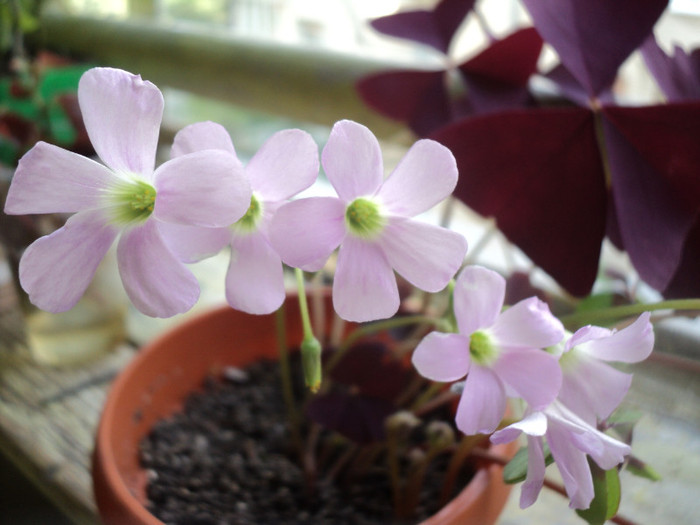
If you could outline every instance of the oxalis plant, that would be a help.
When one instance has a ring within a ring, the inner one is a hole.
[[[406,517],[415,506],[428,465],[439,455],[450,454],[444,493],[454,484],[455,472],[469,455],[501,464],[508,461],[477,445],[485,439],[504,444],[525,435],[527,444],[505,468],[507,482],[522,482],[521,507],[532,505],[544,485],[552,486],[570,498],[570,505],[592,524],[615,516],[620,496],[618,470],[626,467],[652,478],[655,472],[630,453],[629,415],[616,412],[633,378],[609,363],[638,363],[651,353],[654,342],[650,310],[698,307],[697,301],[634,304],[590,312],[608,323],[633,318],[619,329],[586,325],[586,312],[557,319],[544,301],[534,296],[506,305],[506,279],[482,266],[463,266],[468,245],[462,234],[414,218],[449,197],[458,182],[457,164],[451,151],[431,138],[414,143],[389,176],[385,177],[379,143],[368,128],[348,120],[335,123],[319,158],[336,196],[293,198],[316,182],[319,170],[318,147],[308,133],[294,128],[273,134],[244,167],[225,128],[211,121],[189,125],[176,134],[168,161],[154,166],[164,101],[157,86],[119,69],[93,68],[81,77],[77,95],[88,135],[100,162],[40,141],[19,161],[5,204],[5,214],[72,213],[63,227],[28,246],[18,268],[21,283],[33,304],[52,313],[68,310],[81,298],[106,252],[116,240],[120,278],[133,305],[148,316],[167,317],[190,310],[199,297],[199,284],[186,265],[230,248],[231,257],[225,281],[226,297],[232,308],[256,315],[279,311],[285,298],[284,266],[294,269],[304,333],[300,346],[303,374],[311,398],[303,402],[311,419],[363,442],[385,440],[369,448],[354,444],[332,467],[337,472],[346,462],[384,462],[391,477],[396,513]],[[319,272],[336,252],[332,286],[333,309],[342,320],[363,323],[325,359],[321,342],[312,330],[305,291],[305,272]],[[386,360],[392,350],[378,342],[359,344],[363,335],[409,327],[408,345],[396,351],[399,358],[407,355],[421,377],[410,376],[400,360]],[[302,450],[298,404],[292,400],[287,351],[280,350],[293,439]],[[408,436],[420,417],[437,407],[457,407],[447,415],[457,428],[436,419],[425,425],[423,440],[415,444]],[[414,315],[401,308],[405,282],[428,294]],[[328,416],[352,399],[362,415],[338,422]],[[544,480],[546,465],[555,462],[563,479],[563,488]],[[333,390],[323,376],[324,366],[332,379],[348,388]],[[310,434],[318,436],[318,424],[312,422]]]

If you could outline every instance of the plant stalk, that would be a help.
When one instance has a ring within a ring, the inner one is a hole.
[[[295,268],[295,274],[297,281],[299,306],[303,330],[303,339],[301,345],[301,353],[305,382],[306,386],[315,394],[320,389],[322,378],[322,373],[321,358],[322,348],[320,343],[314,335],[310,319],[305,287],[304,277],[301,269]]]
[[[692,299],[681,299],[661,301],[656,303],[640,303],[616,306],[595,310],[578,312],[560,317],[560,321],[569,329],[573,329],[587,324],[637,315],[647,311],[670,310],[700,310],[700,298],[694,298]]]
[[[300,427],[300,422],[293,391],[292,375],[286,336],[285,309],[284,304],[277,311],[275,317],[279,359],[283,396],[289,424],[291,437],[294,448],[297,450],[301,459],[303,452],[303,448]]]

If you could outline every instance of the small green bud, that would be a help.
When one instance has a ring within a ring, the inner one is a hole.
[[[321,386],[322,372],[321,359],[322,347],[320,342],[314,337],[304,339],[301,345],[302,364],[306,386],[314,393],[318,392]]]

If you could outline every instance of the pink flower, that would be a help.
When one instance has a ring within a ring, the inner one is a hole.
[[[32,302],[41,308],[53,312],[69,310],[82,296],[103,256],[118,236],[117,256],[120,274],[128,296],[137,308],[148,315],[164,317],[187,311],[199,297],[198,281],[169,248],[165,238],[164,227],[169,223],[213,227],[223,226],[234,222],[244,214],[250,202],[251,190],[235,158],[228,153],[213,150],[181,156],[153,169],[163,108],[163,98],[157,87],[135,75],[117,69],[94,68],[81,77],[78,93],[80,107],[90,139],[103,164],[40,141],[20,161],[7,197],[5,212],[9,214],[74,213],[62,228],[36,241],[27,248],[20,263],[20,279]]]
[[[543,408],[554,400],[561,385],[561,373],[556,357],[541,349],[560,342],[564,335],[564,330],[560,322],[552,316],[545,303],[534,297],[522,301],[502,312],[505,293],[505,279],[495,272],[476,265],[464,269],[457,278],[454,294],[454,310],[459,333],[447,333],[433,332],[427,335],[415,349],[412,360],[419,373],[428,379],[444,382],[461,380],[466,374],[466,380],[456,415],[457,427],[466,434],[491,433],[496,429],[505,412],[507,396],[522,398],[534,407]]]
[[[457,170],[454,158],[448,149],[431,140],[421,140],[415,143],[389,177],[384,179],[381,150],[376,138],[367,128],[354,122],[345,120],[335,124],[322,154],[322,167],[339,197],[313,197],[290,202],[281,207],[273,219],[270,234],[271,241],[286,264],[310,271],[319,271],[334,250],[340,246],[333,288],[333,301],[336,312],[346,320],[362,322],[390,317],[399,309],[399,297],[394,270],[418,288],[434,293],[445,287],[461,264],[466,250],[466,241],[461,235],[443,228],[415,221],[411,218],[429,209],[447,197],[456,185]]]
[[[288,199],[312,185],[316,179],[319,171],[318,149],[310,134],[297,129],[280,131],[272,136],[251,159],[244,170],[253,191],[247,213],[236,222],[224,228],[210,229],[172,225],[169,230],[173,248],[184,261],[192,262],[218,252],[224,245],[231,245],[231,258],[226,277],[226,298],[231,307],[252,314],[268,314],[278,309],[284,300],[285,292],[282,261],[269,240],[269,225],[277,208]],[[203,122],[186,127],[176,135],[172,151],[173,158],[210,148],[222,149],[235,156],[235,150],[228,132],[217,123]]]
[[[589,507],[594,496],[594,490],[592,477],[586,455],[590,456],[602,469],[608,470],[623,462],[631,450],[629,446],[599,431],[579,417],[557,400],[543,411],[532,411],[522,420],[494,433],[490,438],[493,443],[505,443],[515,440],[522,432],[528,436],[528,466],[526,479],[521,489],[520,508],[526,508],[535,502],[543,485],[546,467],[542,436],[544,436],[562,477],[569,498],[571,508],[584,509]]]
[[[619,331],[593,326],[587,326],[580,329],[566,342],[560,362],[563,374],[562,388],[558,396],[559,400],[586,422],[595,426],[598,420],[605,420],[620,403],[629,389],[633,375],[620,371],[605,363],[606,361],[632,363],[646,359],[653,350],[654,336],[649,313],[645,312],[632,324]]]

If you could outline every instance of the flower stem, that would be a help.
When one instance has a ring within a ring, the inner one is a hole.
[[[293,392],[292,377],[288,350],[287,345],[285,319],[285,311],[284,304],[276,311],[276,329],[281,377],[284,401],[290,428],[291,437],[294,448],[302,455],[302,444],[300,428],[300,424]]]
[[[692,299],[682,299],[661,301],[656,303],[639,303],[628,305],[624,305],[587,311],[578,312],[560,317],[561,322],[570,329],[582,326],[586,324],[608,320],[613,320],[621,318],[640,314],[647,311],[668,310],[700,310],[700,299],[696,298]]]
[[[322,376],[321,358],[322,348],[320,343],[314,335],[310,319],[305,287],[304,277],[301,269],[295,268],[295,275],[297,280],[298,296],[303,332],[303,339],[301,345],[301,353],[305,382],[306,386],[315,394],[320,389]]]

